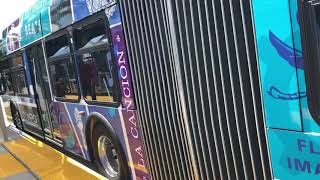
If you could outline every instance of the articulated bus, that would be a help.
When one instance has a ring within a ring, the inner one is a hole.
[[[51,143],[64,150],[88,161],[95,162],[99,168],[100,173],[109,179],[148,179],[147,164],[144,155],[144,148],[139,127],[132,87],[119,4],[114,0],[105,0],[101,1],[91,0],[87,1],[77,0],[69,1],[49,0],[38,1],[26,12],[3,31],[3,46],[2,50],[5,55],[1,60],[0,66],[1,96],[6,106],[6,115],[11,118],[14,124],[18,129]]]
[[[7,114],[17,128],[83,160],[96,164],[101,174],[110,179],[245,179],[252,180],[268,179],[291,180],[311,179],[318,180],[320,176],[320,29],[320,0],[153,0],[124,0],[119,2],[115,0],[39,0],[2,32],[2,56],[0,62],[0,90]]]

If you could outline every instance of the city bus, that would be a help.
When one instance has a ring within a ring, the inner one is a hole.
[[[320,0],[240,0],[228,1],[196,0],[192,1],[168,0],[141,1],[137,0],[119,1],[111,0],[39,0],[2,32],[2,51],[4,55],[0,61],[0,93],[6,107],[6,114],[17,128],[86,161],[97,164],[99,171],[109,179],[240,179],[299,179],[319,179],[320,171],[320,74],[320,30]]]
[[[3,43],[2,50],[4,55],[0,62],[0,84],[1,96],[6,107],[6,115],[18,129],[52,144],[86,161],[96,163],[100,172],[108,179],[148,179],[147,164],[144,153],[144,147],[139,126],[139,117],[137,116],[127,55],[120,10],[118,1],[112,0],[105,0],[101,1],[91,0],[87,1],[77,0],[70,1],[48,0],[38,1],[2,32]]]

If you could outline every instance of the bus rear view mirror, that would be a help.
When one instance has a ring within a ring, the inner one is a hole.
[[[309,110],[314,120],[320,125],[320,0],[299,0],[299,10],[298,14],[301,32],[301,40],[303,53],[304,63],[305,78]]]

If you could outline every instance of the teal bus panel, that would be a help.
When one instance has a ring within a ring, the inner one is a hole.
[[[288,1],[271,0],[265,1],[257,0],[253,0],[253,8],[258,52],[258,56],[262,87],[262,91],[264,103],[266,122],[267,127],[284,129],[302,131],[302,127],[300,109],[300,97],[297,77],[296,68],[293,64],[294,58],[288,59],[283,53],[283,49],[287,49],[293,46],[293,41],[291,27],[289,3]]]
[[[51,32],[49,15],[48,8],[50,4],[50,1],[37,1],[30,9],[24,13],[23,14],[21,20],[22,18],[21,33],[21,38],[20,42],[21,46],[24,46],[33,42],[39,39],[45,35],[50,33]]]
[[[268,129],[268,135],[272,166],[274,177],[274,179],[289,180],[299,180],[303,179],[314,180],[318,180],[320,177],[320,134],[314,133],[305,133],[289,131],[272,129]]]
[[[49,11],[51,3],[51,0],[42,0],[38,1],[25,12],[15,21],[8,26],[3,32],[3,37],[2,35],[3,43],[3,51],[6,55],[37,40],[50,33],[51,33],[51,25]]]
[[[299,68],[297,68],[300,95],[301,107],[302,116],[304,131],[307,132],[320,132],[320,127],[312,117],[309,111],[308,102],[308,100],[306,96],[302,96],[307,93],[306,92],[306,85],[304,71],[303,66]],[[290,0],[290,8],[291,16],[294,41],[294,46],[296,61],[298,63],[303,63],[302,49],[301,45],[301,41],[300,28],[298,12],[298,5],[297,0]]]

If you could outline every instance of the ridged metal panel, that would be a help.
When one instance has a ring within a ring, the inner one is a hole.
[[[131,0],[121,0],[121,5],[129,56],[138,111],[145,143],[150,172],[152,179],[271,179],[271,175],[266,140],[259,79],[251,5],[251,1],[247,0]]]
[[[129,54],[131,68],[133,73],[134,88],[138,107],[138,111],[141,121],[141,125],[145,141],[149,165],[150,174],[153,179],[175,179],[179,178],[186,179],[193,179],[192,174],[190,155],[188,151],[185,131],[182,117],[174,66],[172,59],[168,29],[166,6],[165,1],[155,1],[134,0],[130,1],[122,1],[122,9],[124,22],[124,26],[126,30],[126,37]]]

